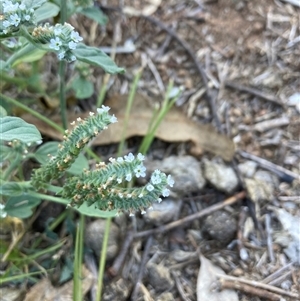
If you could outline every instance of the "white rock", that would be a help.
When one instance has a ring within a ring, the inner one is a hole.
[[[215,163],[208,160],[203,160],[204,166],[204,175],[207,181],[211,183],[215,188],[221,191],[225,192],[229,194],[231,193],[237,188],[238,184],[238,180],[237,176],[232,168],[223,164]]]

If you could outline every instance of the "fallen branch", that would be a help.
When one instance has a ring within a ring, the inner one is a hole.
[[[192,222],[194,220],[210,214],[225,207],[229,205],[231,205],[242,199],[246,197],[246,192],[242,191],[220,203],[218,203],[198,212],[176,221],[170,223],[166,225],[163,225],[157,228],[140,232],[136,233],[133,238],[138,238],[142,237],[156,234],[160,234],[171,230],[177,227],[181,226],[186,223]]]
[[[300,182],[300,175],[293,172],[289,170],[284,168],[264,159],[251,154],[244,151],[239,150],[238,152],[243,158],[252,160],[253,161],[258,163],[261,167],[270,171],[274,173],[279,177],[282,179],[280,180],[290,183],[296,179]]]
[[[244,92],[254,95],[260,98],[271,102],[280,106],[285,107],[285,105],[276,97],[275,96],[264,93],[254,88],[252,88],[242,85],[228,81],[225,81],[224,83],[226,87],[227,87]]]
[[[300,296],[299,294],[286,291],[277,287],[273,286],[263,283],[251,280],[229,276],[221,274],[217,274],[222,290],[226,288],[237,289],[249,293],[272,300],[278,301],[282,300],[282,296],[286,296],[295,300],[299,300]]]

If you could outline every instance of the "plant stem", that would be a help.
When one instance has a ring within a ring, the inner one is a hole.
[[[174,104],[176,101],[179,94],[178,94],[174,97],[170,99],[170,93],[173,87],[173,82],[171,81],[170,80],[167,90],[165,98],[162,104],[162,106],[158,113],[157,117],[155,118],[150,126],[147,134],[144,138],[138,151],[144,154],[148,151],[148,150],[155,136],[155,133],[162,121],[165,116]]]
[[[35,111],[29,107],[14,99],[4,95],[5,94],[0,93],[0,100],[1,98],[4,100],[8,103],[12,104],[18,107],[23,109],[25,111],[36,117],[42,121],[49,125],[58,131],[62,133],[64,133],[64,130],[57,124],[53,122],[49,119],[41,114]]]
[[[66,65],[64,61],[60,61],[59,64],[59,75],[60,81],[59,90],[60,108],[61,112],[61,116],[63,127],[66,131],[67,127],[67,122],[66,103],[65,84],[65,73]]]
[[[119,157],[122,153],[124,149],[125,140],[125,136],[127,129],[130,116],[130,113],[133,103],[137,88],[139,80],[142,74],[143,68],[142,68],[138,70],[137,74],[136,74],[131,88],[126,107],[125,115],[124,119],[124,123],[122,131],[121,139],[118,147],[118,151],[117,153]]]
[[[7,180],[12,173],[13,170],[19,165],[22,160],[21,155],[17,155],[14,159],[9,165],[3,176],[3,180]]]
[[[75,250],[74,267],[73,288],[73,300],[76,301],[82,301],[82,285],[81,281],[82,277],[82,270],[83,248],[84,226],[85,216],[81,214],[80,213],[80,218],[79,223],[76,234]]]
[[[32,191],[28,191],[28,194],[34,197],[39,198],[46,200],[52,201],[58,203],[65,205],[68,205],[70,201],[66,199],[61,198],[49,195],[44,195],[46,194],[39,193]]]
[[[102,244],[102,248],[100,256],[99,268],[98,275],[98,283],[97,288],[96,301],[101,301],[102,292],[103,286],[103,280],[105,267],[107,251],[109,235],[112,219],[111,217],[106,219],[105,230],[103,239]]]
[[[60,106],[62,123],[65,130],[67,129],[67,123],[66,102],[66,93],[65,88],[66,84],[65,81],[65,73],[66,65],[65,61],[60,61],[59,64],[59,76],[60,80],[59,91]],[[63,24],[66,22],[67,18],[67,0],[63,1],[60,1],[60,23]]]

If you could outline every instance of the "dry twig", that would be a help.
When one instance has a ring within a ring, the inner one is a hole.
[[[222,288],[232,288],[255,294],[262,297],[269,298],[269,300],[274,300],[279,301],[282,296],[286,296],[295,300],[299,300],[300,297],[299,294],[286,291],[282,289],[263,283],[251,280],[249,280],[221,274],[217,274],[218,279],[219,277],[220,283]],[[250,288],[248,287],[252,287],[250,291],[246,291]],[[272,295],[268,293],[273,293]],[[262,295],[258,294],[262,293]]]

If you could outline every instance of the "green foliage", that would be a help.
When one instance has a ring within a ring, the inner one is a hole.
[[[40,163],[43,164],[47,164],[49,160],[49,157],[53,157],[56,156],[59,148],[59,143],[54,141],[50,142],[45,143],[37,149],[34,155],[35,159]],[[80,175],[84,169],[88,169],[89,166],[88,161],[85,156],[81,153],[79,155],[72,165],[68,171],[71,174],[76,175]]]
[[[83,99],[91,97],[94,91],[94,88],[92,83],[84,77],[80,76],[77,76],[72,82],[72,87],[75,92],[75,94],[76,98],[81,99]]]
[[[47,2],[35,10],[35,18],[37,23],[38,23],[44,20],[57,16],[60,10],[59,6],[56,5],[56,4],[49,2]]]
[[[106,72],[110,74],[120,73],[124,73],[126,71],[122,68],[119,68],[111,59],[108,55],[107,55],[101,50],[95,47],[91,47],[80,43],[77,47],[73,52],[77,59],[88,64],[100,67]]]
[[[6,116],[8,117],[4,117],[0,118],[0,140],[9,141],[15,140],[19,140],[23,142],[24,143],[29,143],[38,141],[42,139],[41,135],[37,128],[33,125],[26,122],[20,118],[16,117]]]
[[[73,129],[65,131],[63,143],[53,142],[45,143],[36,149],[36,145],[43,140],[36,127],[17,117],[7,116],[6,110],[13,106],[17,106],[37,117],[59,131],[63,131],[60,126],[31,108],[29,104],[20,102],[1,93],[1,101],[5,102],[4,107],[0,106],[0,162],[3,171],[0,176],[0,218],[6,221],[27,218],[31,216],[35,208],[43,200],[51,201],[72,207],[80,214],[80,223],[77,230],[74,259],[74,297],[82,301],[80,280],[83,251],[83,235],[84,216],[109,218],[124,210],[132,214],[139,209],[143,213],[155,201],[161,202],[160,196],[169,196],[168,186],[172,187],[174,182],[171,177],[157,170],[152,175],[148,183],[141,187],[128,187],[134,178],[145,177],[144,156],[139,153],[136,158],[133,154],[97,164],[95,169],[89,170],[88,160],[82,153],[88,145],[99,133],[117,120],[115,116],[108,115],[109,108],[103,106],[84,120],[80,119],[72,123]],[[66,89],[74,91],[77,99],[89,98],[94,92],[93,85],[89,78],[92,73],[91,66],[100,67],[105,72],[110,74],[125,73],[124,69],[117,66],[112,59],[99,49],[85,45],[77,31],[69,24],[64,22],[65,17],[77,13],[93,20],[102,25],[107,22],[107,18],[100,9],[93,6],[92,0],[68,1],[25,0],[21,1],[0,1],[1,20],[0,25],[0,40],[2,48],[0,55],[0,71],[1,88],[15,86],[15,91],[21,92],[26,88],[26,95],[37,92],[39,96],[53,96],[57,91],[49,93],[42,83],[41,66],[37,63],[49,52],[55,53],[60,62],[59,71],[59,86],[60,106],[64,127],[67,128],[65,97]],[[35,240],[33,249],[28,251],[25,256],[20,251],[14,252],[13,248],[19,242],[15,240],[12,247],[5,245],[0,251],[11,264],[5,274],[0,277],[1,282],[19,282],[26,278],[34,281],[33,276],[40,274],[33,269],[28,269],[27,265],[41,256],[57,253],[57,250],[62,248],[62,241],[38,252],[34,250],[41,242]],[[41,165],[34,170],[29,180],[25,181],[23,166],[28,159],[32,159]],[[71,63],[77,61],[69,82],[65,84],[65,62]],[[69,262],[64,268],[60,281],[65,281],[71,277],[72,269]],[[37,23],[60,15],[63,24]],[[52,259],[39,265],[46,270],[57,263]],[[69,210],[63,213],[72,215],[73,211]],[[54,229],[49,226],[47,234]],[[32,97],[32,102],[37,98]],[[51,237],[56,240],[56,235]]]
[[[95,21],[99,24],[101,25],[105,25],[107,23],[108,19],[103,13],[101,10],[96,7],[84,7],[86,8],[81,8],[76,11],[81,14],[82,14],[91,19]]]
[[[4,210],[10,216],[21,218],[27,218],[31,216],[33,211],[33,208],[40,204],[40,199],[33,197],[30,195],[25,193],[25,194],[17,196],[11,197],[7,200]]]

